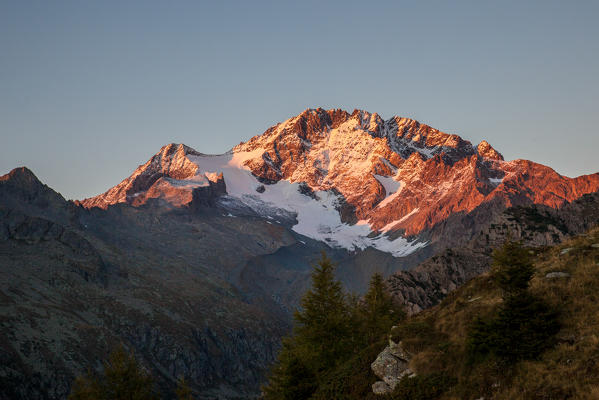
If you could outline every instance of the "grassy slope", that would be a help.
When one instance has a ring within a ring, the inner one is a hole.
[[[551,248],[536,249],[535,267],[536,271],[531,283],[531,292],[545,301],[560,312],[561,330],[558,334],[556,345],[544,352],[538,360],[521,362],[513,366],[507,366],[492,360],[469,366],[465,350],[467,331],[474,318],[491,313],[501,302],[501,293],[488,273],[474,279],[448,296],[442,303],[413,317],[394,330],[393,335],[402,340],[403,347],[413,354],[411,367],[421,378],[440,373],[456,383],[442,395],[441,399],[566,399],[599,399],[599,227],[588,233]],[[341,381],[348,382],[351,390],[344,389],[345,393],[366,393],[375,379],[364,371],[366,362],[356,362],[354,366],[343,365],[343,371],[333,371],[337,385]],[[556,271],[567,272],[572,276],[565,278],[546,279],[545,274]],[[398,394],[391,397],[395,399],[431,398],[425,394],[421,397],[413,396],[408,397]],[[424,386],[432,381],[423,379]],[[373,353],[372,349],[365,349],[365,353]],[[381,341],[380,351],[386,344]],[[343,396],[347,398],[361,398],[352,396]]]

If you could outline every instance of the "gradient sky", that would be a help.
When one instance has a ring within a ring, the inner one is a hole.
[[[118,183],[167,143],[180,141],[204,153],[220,153],[307,108],[359,108],[378,113],[385,119],[396,115],[414,118],[446,132],[455,133],[476,144],[485,138],[508,159],[526,158],[551,166],[562,174],[573,176],[599,171],[599,1],[582,2],[546,1],[453,2],[345,1],[94,1],[1,1],[0,11],[0,175],[17,166],[27,165],[41,180],[67,197],[77,199],[95,195]]]

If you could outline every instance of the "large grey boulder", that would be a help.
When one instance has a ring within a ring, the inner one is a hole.
[[[378,394],[387,394],[392,392],[403,377],[413,375],[413,371],[409,367],[410,355],[401,347],[401,342],[395,343],[390,338],[389,344],[378,356],[375,361],[371,364],[371,368],[375,375],[382,380],[376,382],[372,387],[373,393]]]

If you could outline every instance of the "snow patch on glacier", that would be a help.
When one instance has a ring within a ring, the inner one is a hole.
[[[282,180],[274,184],[264,185],[265,190],[258,194],[255,189],[260,183],[244,164],[248,160],[261,156],[264,150],[258,149],[250,152],[239,152],[213,156],[202,155],[189,157],[199,166],[199,173],[223,173],[228,195],[239,200],[258,214],[267,218],[271,216],[288,216],[290,212],[295,214],[297,223],[291,227],[296,232],[316,240],[323,241],[331,246],[355,250],[373,247],[397,257],[408,255],[427,244],[422,242],[411,242],[402,237],[391,240],[386,236],[368,237],[372,231],[370,224],[366,221],[360,221],[353,225],[343,223],[338,210],[341,200],[340,196],[332,191],[315,191],[313,197],[301,193],[299,183]],[[398,194],[402,185],[392,177],[376,176],[388,193],[392,193],[387,199]]]

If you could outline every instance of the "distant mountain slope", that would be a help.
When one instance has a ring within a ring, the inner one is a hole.
[[[230,271],[248,258],[273,251],[296,240],[285,228],[254,219],[172,212],[146,204],[142,209],[121,205],[105,210],[87,210],[70,203],[39,181],[29,170],[22,168],[0,178],[0,359],[0,399],[65,399],[74,377],[94,367],[120,342],[132,349],[157,380],[164,396],[171,394],[178,376],[186,376],[199,398],[251,398],[256,396],[265,371],[274,359],[281,337],[289,328],[289,315],[267,295],[250,301],[226,279]]]
[[[549,246],[559,244],[567,238],[583,233],[599,224],[599,192],[586,195],[557,209],[541,205],[511,207],[496,215],[485,224],[480,226],[480,231],[470,240],[459,246],[445,249],[408,271],[399,271],[391,275],[388,280],[391,291],[407,308],[410,313],[415,313],[435,305],[453,290],[489,269],[491,251],[508,239],[519,240],[530,246]]]
[[[87,209],[67,200],[39,181],[27,168],[18,168],[0,178],[0,337],[0,360],[0,398],[21,399],[64,399],[75,376],[91,368],[96,368],[112,348],[122,341],[156,377],[165,398],[171,395],[177,378],[184,375],[200,399],[226,399],[257,397],[266,370],[274,360],[282,336],[290,330],[290,314],[308,285],[311,262],[325,249],[339,264],[338,272],[347,286],[357,291],[362,291],[374,271],[387,274],[405,266],[390,254],[371,249],[351,253],[298,234],[289,228],[294,221],[287,213],[262,216],[246,206],[226,198],[226,208],[202,193],[194,192],[191,206],[175,207],[158,199],[149,199],[139,206],[122,203],[107,207]]]

